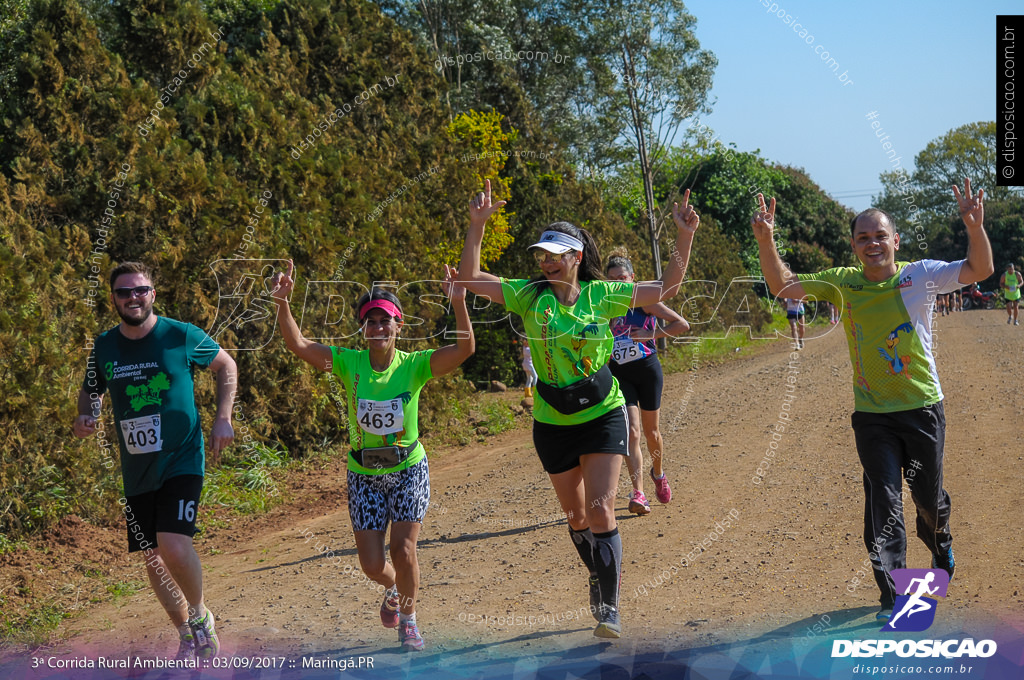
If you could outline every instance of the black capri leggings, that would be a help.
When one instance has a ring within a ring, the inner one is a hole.
[[[663,374],[661,365],[657,354],[653,354],[647,357],[622,364],[609,362],[611,372],[619,382],[620,388],[626,400],[627,405],[638,405],[640,409],[647,411],[655,411],[660,408],[663,386]]]

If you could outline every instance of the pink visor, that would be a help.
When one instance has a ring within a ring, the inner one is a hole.
[[[359,315],[360,321],[364,320],[369,311],[375,308],[381,309],[387,313],[393,318],[401,320],[402,316],[401,310],[393,303],[385,299],[376,299],[368,302],[360,309]]]

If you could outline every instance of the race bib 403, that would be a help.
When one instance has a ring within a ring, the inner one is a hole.
[[[133,454],[142,454],[158,452],[162,450],[163,444],[161,432],[161,415],[151,415],[120,421],[120,426],[128,453]]]

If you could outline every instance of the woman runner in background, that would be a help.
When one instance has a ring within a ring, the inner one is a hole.
[[[630,512],[640,515],[650,514],[651,510],[643,491],[642,460],[640,437],[642,429],[652,460],[651,476],[658,501],[664,505],[671,501],[671,490],[662,466],[663,441],[660,432],[660,407],[663,385],[663,374],[655,343],[658,338],[675,336],[689,331],[689,323],[662,302],[647,307],[630,309],[626,314],[611,321],[614,344],[610,368],[618,382],[626,402],[629,424],[629,455],[626,460],[633,489],[628,508]],[[607,262],[605,272],[610,281],[632,282],[636,279],[631,261],[623,255],[612,255]],[[657,319],[669,322],[664,329],[659,327]]]
[[[537,385],[538,375],[532,361],[531,351],[527,342],[523,341],[521,347],[522,361],[522,365],[526,378],[524,394],[525,398],[533,398],[533,388]],[[517,345],[519,341],[513,340]]]
[[[788,298],[784,298],[787,312],[787,318],[790,328],[795,349],[802,349],[805,332],[805,309],[803,300]]]
[[[386,589],[380,611],[381,621],[386,628],[398,628],[399,642],[407,650],[421,651],[425,644],[416,624],[415,607],[419,584],[419,568],[415,546],[430,499],[429,471],[425,449],[418,440],[418,396],[427,380],[452,372],[474,353],[475,341],[465,302],[466,288],[453,283],[459,272],[446,266],[445,293],[451,298],[458,332],[457,344],[437,349],[407,353],[396,349],[396,340],[401,331],[403,312],[397,296],[378,287],[360,297],[355,307],[368,349],[358,350],[324,345],[303,338],[286,301],[294,286],[292,263],[287,274],[274,274],[271,294],[278,307],[278,320],[288,349],[319,370],[332,372],[343,383],[348,401],[349,439],[353,448],[348,457],[348,504],[360,565],[364,573]],[[385,535],[390,522],[390,565],[385,558]]]
[[[603,281],[600,256],[591,234],[565,221],[551,224],[532,248],[541,273],[532,280],[500,278],[480,270],[480,253],[486,222],[506,201],[492,202],[490,182],[470,203],[470,225],[462,254],[461,279],[470,291],[499,303],[522,317],[539,378],[534,409],[534,444],[567,519],[573,544],[589,572],[591,606],[598,623],[594,635],[613,639],[622,636],[618,602],[623,550],[613,510],[622,457],[628,455],[628,430],[622,394],[607,365],[612,352],[611,318],[624,316],[629,308],[653,305],[676,294],[684,274],[699,218],[688,202],[689,190],[672,211],[677,227],[676,249],[661,281],[636,283]]]

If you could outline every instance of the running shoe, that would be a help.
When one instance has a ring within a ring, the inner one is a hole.
[[[1019,320],[1014,320],[1014,324],[1012,325],[1018,326],[1019,324]]]
[[[937,569],[940,568],[944,570],[948,573],[950,582],[952,582],[955,570],[955,561],[952,547],[950,547],[946,553],[946,554],[940,557],[938,554],[933,554],[932,567]]]
[[[1007,323],[1008,325],[1012,323],[1012,318],[1010,317],[1008,317]]]
[[[397,591],[386,591],[380,610],[380,616],[382,624],[385,628],[394,628],[398,626],[399,622],[399,611],[398,613],[399,601]]]
[[[189,632],[188,634],[180,636],[179,648],[174,658],[178,661],[190,661],[196,658],[196,647],[193,635]]]
[[[399,640],[402,647],[407,651],[420,651],[424,648],[425,642],[419,632],[415,622],[410,621],[405,623],[399,623],[398,630]]]
[[[596,621],[600,621],[601,594],[599,581],[596,575],[592,574],[589,579],[590,606],[591,612]]]
[[[650,471],[650,475],[655,487],[656,497],[659,502],[663,504],[668,504],[670,501],[672,496],[670,487],[666,476],[664,476],[660,479],[656,478],[652,467]]]
[[[880,609],[876,616],[876,620],[883,621],[887,622],[890,621],[893,614],[893,605],[887,605],[883,604]]]
[[[215,622],[212,613],[207,609],[205,616],[201,619],[194,619],[188,622],[195,640],[196,657],[200,659],[209,659],[217,655],[219,651],[219,641],[215,629]]]
[[[603,603],[600,608],[600,615],[599,622],[594,631],[594,636],[604,638],[620,638],[622,629],[617,608]]]
[[[630,498],[628,508],[629,512],[639,515],[647,515],[652,511],[644,493],[638,490],[634,490]]]

